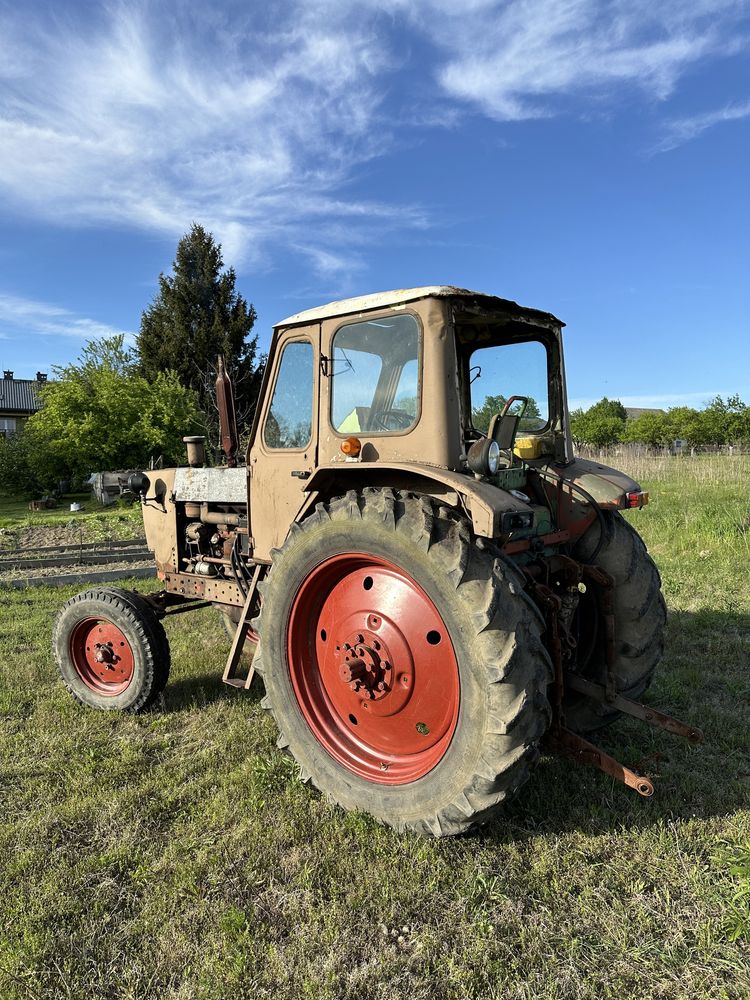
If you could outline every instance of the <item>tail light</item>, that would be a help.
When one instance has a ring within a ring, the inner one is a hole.
[[[624,494],[620,505],[624,508],[635,508],[639,509],[645,506],[649,501],[649,493],[646,491],[632,491]]]

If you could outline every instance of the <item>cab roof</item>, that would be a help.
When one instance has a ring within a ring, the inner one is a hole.
[[[561,326],[565,325],[552,314],[520,306],[514,301],[454,286],[434,285],[380,292],[340,300],[295,314],[275,324],[275,329],[288,327],[345,315],[353,315],[405,304],[427,298],[453,298],[460,301],[467,311],[496,312],[515,314],[548,326]]]

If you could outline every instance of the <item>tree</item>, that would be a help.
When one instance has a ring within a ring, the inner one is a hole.
[[[647,412],[626,424],[623,439],[628,442],[636,442],[644,444],[652,448],[664,448],[669,447],[677,436],[674,432],[674,425],[670,418],[668,413],[651,413]]]
[[[494,415],[500,413],[507,402],[507,398],[503,394],[486,396],[481,406],[472,409],[472,423],[476,429],[486,434],[491,420]],[[538,426],[541,415],[538,404],[534,398],[530,396],[523,418],[520,422],[519,427],[531,430]],[[515,412],[515,407],[519,404],[514,404],[513,412]]]
[[[178,244],[171,277],[161,273],[159,280],[159,292],[142,316],[137,342],[140,373],[150,381],[166,370],[175,371],[182,386],[197,391],[201,408],[209,417],[209,432],[215,441],[216,411],[213,379],[217,354],[222,354],[233,383],[239,425],[241,429],[251,421],[259,390],[264,358],[257,358],[257,336],[250,337],[256,318],[255,309],[235,289],[236,276],[232,267],[224,272],[221,247],[203,227],[195,223]]]
[[[44,464],[40,464],[35,453],[31,437],[21,429],[7,437],[0,436],[0,491],[15,495],[42,493],[46,489],[53,488],[54,478],[45,474]]]
[[[709,401],[702,413],[707,426],[706,431],[711,443],[720,445],[725,444],[734,444],[747,439],[750,434],[750,408],[736,394],[725,400],[719,395]]]
[[[55,379],[47,383],[40,391],[42,407],[30,419],[24,433],[24,440],[33,450],[38,462],[53,480],[70,477],[82,478],[97,470],[146,466],[151,456],[163,455],[166,464],[181,462],[183,455],[182,435],[196,432],[202,424],[195,392],[182,386],[174,372],[162,370],[149,380],[139,373],[136,358],[124,346],[124,339],[121,335],[87,343],[77,362],[54,369]]]
[[[626,409],[619,400],[610,400],[606,396],[585,411],[581,408],[570,413],[571,432],[576,443],[598,448],[610,446],[622,440],[625,432],[626,420]]]

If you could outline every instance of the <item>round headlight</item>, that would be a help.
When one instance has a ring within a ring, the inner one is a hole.
[[[474,474],[478,476],[493,475],[497,472],[500,450],[498,445],[495,441],[484,437],[473,443],[467,454],[468,465]]]
[[[490,475],[495,475],[497,471],[499,462],[500,452],[499,446],[495,440],[491,440],[487,455],[487,461],[488,471]]]

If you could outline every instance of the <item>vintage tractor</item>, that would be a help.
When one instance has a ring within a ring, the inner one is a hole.
[[[622,511],[645,506],[649,496],[627,475],[572,454],[559,319],[496,297],[442,285],[363,296],[297,314],[276,325],[245,464],[238,466],[231,386],[222,369],[217,384],[226,466],[205,467],[202,439],[188,439],[188,466],[131,476],[131,487],[141,498],[146,533],[164,589],[150,596],[110,588],[83,592],[65,603],[55,623],[53,651],[71,695],[90,707],[139,711],[153,704],[167,683],[170,657],[162,617],[212,605],[221,610],[233,639],[224,678],[228,684],[247,689],[256,671],[266,687],[263,703],[280,729],[278,744],[296,757],[301,775],[347,809],[362,809],[392,825],[438,836],[460,833],[485,821],[527,781],[543,745],[591,764],[649,796],[654,787],[583,737],[625,713],[696,741],[701,732],[639,702],[662,655],[666,613],[657,569]]]

